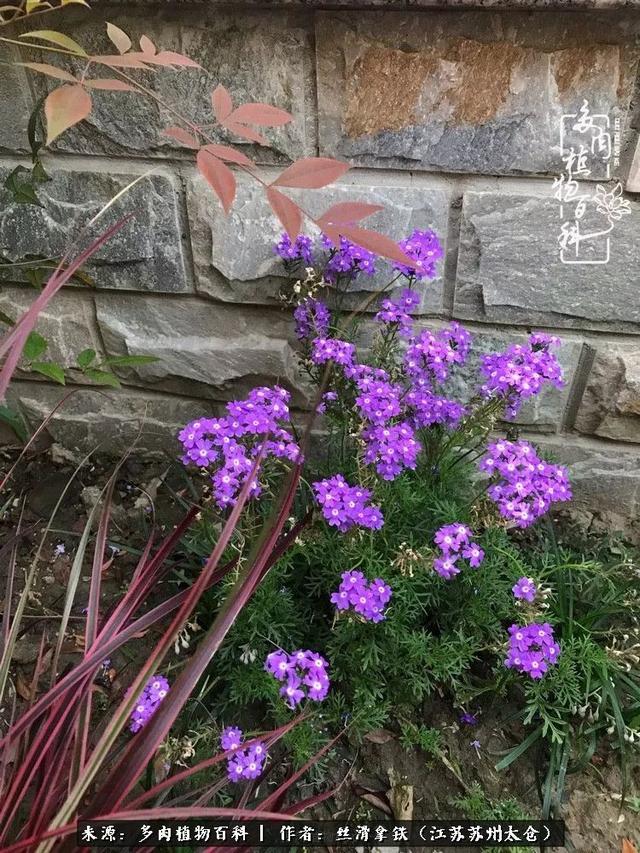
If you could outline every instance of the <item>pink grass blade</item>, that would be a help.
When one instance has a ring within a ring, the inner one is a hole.
[[[237,500],[221,533],[220,538],[202,571],[166,632],[149,656],[95,747],[81,777],[76,784],[54,821],[56,826],[65,824],[76,812],[82,798],[105,761],[118,736],[127,723],[131,712],[143,687],[172,646],[176,636],[198,601],[230,540],[248,497],[250,486],[264,455],[262,450],[258,455]],[[169,694],[151,719],[125,751],[124,755],[112,770],[90,805],[87,814],[94,814],[111,810],[119,804],[138,779],[160,743],[167,733],[208,661],[203,666],[197,650],[183,670]],[[49,843],[42,847],[42,853],[52,849]],[[188,680],[195,674],[193,684]]]
[[[227,750],[173,775],[164,780],[126,804],[129,809],[135,808],[163,791],[203,770],[215,765],[226,759],[232,754],[232,750]],[[273,744],[302,720],[303,716],[301,715],[271,732],[269,736],[269,745]],[[244,745],[249,746],[263,739],[263,735],[251,739]]]
[[[85,262],[97,252],[114,234],[118,232],[131,217],[130,215],[123,218],[116,223],[103,234],[91,243],[89,247],[80,253],[64,268],[59,265],[47,282],[42,291],[27,310],[0,342],[0,358],[6,358],[0,370],[0,400],[4,399],[8,385],[17,365],[27,338],[35,326],[40,313],[61,287],[67,283]]]
[[[179,675],[169,694],[132,744],[119,763],[112,771],[99,796],[91,803],[89,813],[118,807],[167,733],[212,658],[218,650],[230,628],[253,592],[260,579],[260,573],[269,553],[268,549],[277,529],[281,530],[288,516],[300,473],[298,465],[291,473],[289,487],[285,492],[272,529],[267,528],[266,545],[258,547],[258,556],[249,562],[224,602],[215,620]],[[217,546],[206,566],[214,565],[220,557],[215,557]],[[228,522],[221,537],[222,542],[228,527]],[[245,485],[255,476],[252,471]],[[231,538],[229,529],[225,539]]]

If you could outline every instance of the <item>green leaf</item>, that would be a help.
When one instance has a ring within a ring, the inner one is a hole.
[[[64,369],[58,364],[54,362],[33,362],[30,366],[32,370],[45,376],[60,384],[65,385],[65,380]]]
[[[37,39],[55,44],[77,55],[87,57],[86,51],[76,42],[67,35],[51,30],[35,30],[19,34],[19,38],[24,39]],[[25,45],[30,44],[26,40]]]
[[[112,373],[94,368],[90,368],[84,371],[85,376],[95,382],[104,385],[108,385],[115,388],[120,388],[120,383],[117,377]]]
[[[37,136],[38,124],[42,129],[42,121],[40,115],[43,105],[48,93],[44,93],[37,101],[30,115],[27,128],[27,132],[29,143],[32,153],[32,158],[35,163],[38,152],[42,146],[42,140],[38,140]]]
[[[103,363],[106,365],[120,367],[128,367],[139,366],[159,361],[159,357],[140,355],[131,355],[129,356],[118,356],[106,358]]]
[[[31,332],[27,338],[23,351],[23,357],[28,361],[32,362],[40,358],[48,347],[46,339],[36,332]]]
[[[21,417],[16,411],[5,405],[0,405],[0,421],[4,422],[11,428],[19,439],[24,443],[27,441],[27,431],[24,423]]]
[[[35,159],[32,171],[32,178],[34,182],[38,183],[42,183],[50,181],[51,179],[45,170],[42,163],[39,159]]]
[[[31,174],[28,169],[22,166],[17,166],[6,178],[4,184],[6,188],[12,195],[15,202],[19,204],[29,204],[42,207],[31,181]],[[20,175],[26,175],[30,177],[25,180],[20,180]]]
[[[15,324],[15,321],[8,315],[4,312],[0,310],[0,322],[1,322],[7,325],[12,326]]]
[[[542,733],[542,728],[538,727],[523,741],[517,746],[508,752],[508,754],[495,765],[495,769],[499,771],[503,770],[507,767],[523,754],[529,747],[541,737]]]
[[[24,269],[24,275],[31,286],[39,290],[41,290],[43,286],[50,274],[50,268],[46,267],[37,266],[35,267]]]
[[[83,371],[86,370],[95,359],[97,354],[95,350],[88,348],[79,353],[77,357],[77,364]]]

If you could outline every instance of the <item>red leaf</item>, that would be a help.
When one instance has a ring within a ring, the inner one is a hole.
[[[24,62],[20,63],[15,63],[30,69],[57,79],[63,80],[69,82],[77,82],[75,77],[68,72],[55,66],[44,63],[32,62]]]
[[[394,261],[410,266],[412,262],[410,258],[406,255],[392,239],[377,232],[366,229],[350,226],[339,226],[340,234],[363,248],[376,254]]]
[[[93,79],[85,79],[84,84],[87,88],[112,91],[134,91],[134,87],[124,81],[114,78],[95,78]]]
[[[217,144],[208,144],[202,147],[220,159],[250,168],[255,168],[253,161],[241,152],[229,146]]]
[[[283,186],[307,188],[320,188],[332,183],[344,174],[349,168],[348,164],[329,158],[311,157],[301,159],[295,162],[289,167],[273,182],[273,186]]]
[[[228,119],[220,123],[228,130],[244,139],[264,145],[268,145],[266,138],[246,125],[234,122]]]
[[[173,138],[181,144],[192,149],[199,149],[200,145],[196,138],[182,128],[175,126],[167,127],[162,131],[163,135]]]
[[[91,57],[92,62],[105,65],[109,67],[135,68],[144,69],[148,67],[142,59],[142,53],[120,55],[98,55]]]
[[[131,46],[131,40],[127,34],[117,26],[107,22],[107,36],[117,49],[120,54],[123,54],[127,52]]]
[[[153,42],[145,35],[140,38],[140,47],[143,54],[147,54],[152,56],[156,54],[156,48]]]
[[[213,90],[211,98],[214,114],[218,121],[222,121],[228,117],[231,114],[233,107],[232,99],[227,89],[220,84]]]
[[[49,144],[62,133],[85,118],[90,114],[92,106],[91,97],[81,85],[64,85],[49,93],[44,105],[47,122],[47,137],[46,144]]]
[[[201,149],[197,156],[197,164],[199,171],[212,188],[222,203],[224,211],[228,213],[235,198],[236,186],[235,178],[231,169],[205,149]]]
[[[143,53],[145,61],[149,63],[166,67],[187,67],[198,68],[202,67],[197,62],[186,56],[177,52],[171,51],[162,51],[152,56]]]
[[[269,203],[273,211],[285,229],[291,240],[295,240],[300,232],[302,224],[302,213],[298,205],[277,190],[272,187],[267,187],[266,192]]]
[[[361,202],[343,202],[334,205],[327,210],[316,222],[322,229],[327,225],[332,225],[353,224],[383,209],[383,205],[378,205]]]
[[[281,126],[288,123],[293,120],[293,116],[288,112],[282,109],[266,104],[260,103],[246,103],[235,109],[230,117],[235,122],[245,123],[268,127]]]

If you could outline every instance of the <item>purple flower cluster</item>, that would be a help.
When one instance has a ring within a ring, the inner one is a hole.
[[[288,261],[302,260],[308,266],[313,265],[313,246],[312,239],[308,236],[304,235],[300,235],[292,242],[288,234],[283,232],[278,243],[275,245],[274,250],[283,260]]]
[[[355,352],[355,346],[348,342],[337,339],[323,337],[319,337],[313,340],[312,345],[311,359],[314,364],[319,365],[323,364],[331,360],[337,364],[343,366],[352,366]]]
[[[284,697],[291,708],[295,708],[305,697],[315,701],[321,701],[325,699],[329,690],[330,682],[327,672],[328,663],[321,655],[309,650],[299,650],[289,654],[280,650],[268,655],[265,664],[265,669],[277,679],[284,682],[279,694]]]
[[[367,427],[362,432],[362,436],[367,444],[364,460],[368,464],[374,464],[377,472],[382,478],[389,481],[394,479],[406,468],[414,470],[417,464],[417,458],[422,448],[420,442],[415,439],[413,429],[409,423],[404,422],[394,425],[384,425]]]
[[[403,252],[414,261],[413,265],[409,266],[394,262],[393,268],[399,271],[408,277],[419,279],[429,278],[433,279],[436,274],[436,262],[443,257],[444,252],[436,234],[432,230],[422,231],[415,229],[409,238],[400,241],[399,245]]]
[[[354,571],[343,572],[339,589],[331,595],[331,601],[339,611],[351,608],[366,620],[374,622],[379,622],[385,618],[384,609],[392,595],[391,588],[379,577],[368,583],[362,572]]]
[[[481,387],[481,392],[485,397],[496,396],[504,397],[506,409],[505,414],[508,419],[514,419],[525,400],[538,394],[546,383],[550,383],[561,389],[564,385],[563,371],[555,355],[550,348],[560,344],[559,338],[541,333],[535,333],[530,336],[528,345],[513,344],[505,352],[493,353],[483,356],[480,369],[487,379]]]
[[[265,762],[268,756],[267,750],[263,742],[257,742],[244,749],[240,749],[243,742],[243,732],[238,728],[229,726],[223,730],[220,741],[223,751],[233,750],[233,754],[228,758],[227,770],[230,781],[238,782],[244,779],[249,780],[257,778],[263,771]]]
[[[537,589],[535,583],[531,578],[521,577],[512,588],[512,591],[515,598],[529,602],[533,602],[537,593]]]
[[[316,498],[322,509],[323,514],[329,525],[337,527],[341,532],[345,532],[355,525],[371,529],[380,529],[383,524],[383,517],[379,507],[367,503],[371,497],[371,491],[358,486],[350,486],[342,475],[338,474],[333,477],[311,484]]]
[[[329,329],[331,317],[328,307],[323,302],[312,297],[308,297],[294,310],[294,319],[296,324],[295,331],[296,335],[299,340],[309,339],[311,336],[323,338],[327,336]]]
[[[343,237],[340,238],[340,245],[336,249],[334,243],[324,234],[321,239],[322,243],[331,253],[326,265],[324,274],[327,280],[334,284],[340,275],[354,277],[361,273],[368,276],[373,276],[375,272],[375,266],[376,256],[367,250]]]
[[[380,304],[380,309],[375,316],[376,321],[389,325],[396,325],[400,334],[407,337],[411,336],[412,330],[413,320],[410,313],[419,303],[419,296],[417,292],[407,288],[402,290],[399,300],[397,302],[385,297]]]
[[[449,326],[438,331],[423,330],[418,337],[414,338],[407,349],[404,360],[405,371],[410,377],[430,379],[442,384],[448,378],[450,366],[454,364],[463,364],[468,356],[472,339],[470,333],[456,322],[451,322]]]
[[[404,398],[405,403],[411,408],[413,422],[417,428],[429,427],[435,424],[441,424],[447,427],[455,428],[466,412],[465,407],[458,402],[435,394],[428,386],[428,380],[418,379],[410,388]]]
[[[572,495],[567,473],[564,467],[544,462],[539,458],[531,444],[525,441],[513,442],[502,440],[488,445],[487,453],[479,463],[480,470],[498,477],[498,481],[489,487],[488,496],[495,501],[502,516],[515,522],[518,527],[525,528],[547,512],[553,502],[570,500]]]
[[[555,641],[552,626],[547,623],[533,623],[526,626],[511,625],[509,629],[509,642],[508,655],[505,661],[506,668],[513,668],[522,673],[527,673],[532,679],[540,679],[548,669],[548,665],[556,663],[561,648]]]
[[[185,452],[182,460],[185,465],[190,463],[203,468],[209,468],[216,463],[212,478],[214,499],[221,510],[233,505],[244,483],[251,472],[256,456],[264,446],[265,458],[270,456],[295,461],[299,458],[299,448],[292,434],[281,425],[290,421],[289,404],[290,395],[284,388],[259,387],[252,390],[246,400],[229,402],[226,407],[228,415],[221,418],[205,418],[189,423],[178,435]],[[255,479],[251,484],[249,495],[254,498],[261,493],[261,484]]]
[[[149,679],[142,692],[131,714],[129,728],[131,732],[137,732],[144,726],[155,712],[169,691],[169,682],[163,675],[154,675]]]
[[[460,573],[460,567],[456,564],[460,556],[468,561],[471,568],[478,568],[484,560],[484,552],[477,543],[472,541],[473,533],[469,527],[461,523],[454,523],[440,528],[435,534],[434,541],[441,551],[442,556],[434,559],[434,570],[446,580],[450,580],[456,575]]]

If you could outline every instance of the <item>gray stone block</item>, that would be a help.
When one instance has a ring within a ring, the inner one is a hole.
[[[565,410],[583,345],[577,340],[565,340],[562,347],[555,350],[564,372],[565,384],[561,390],[549,385],[537,396],[525,402],[521,409],[515,422],[520,426],[546,433],[558,431],[562,425]],[[459,369],[454,369],[446,387],[456,399],[467,400],[475,393],[482,380],[480,365],[482,356],[492,352],[505,351],[511,344],[526,344],[529,336],[508,332],[482,332],[472,328],[473,345],[466,364]]]
[[[564,170],[560,148],[560,116],[575,113],[586,98],[593,114],[602,113],[624,121],[631,97],[639,53],[633,39],[640,30],[640,21],[627,12],[613,18],[599,13],[584,15],[511,12],[505,14],[468,10],[455,14],[434,10],[428,14],[397,12],[374,14],[325,12],[317,15],[317,49],[320,152],[343,157],[362,165],[490,174],[559,173]]]
[[[39,315],[35,331],[42,335],[48,342],[48,347],[41,360],[54,361],[66,368],[74,364],[77,356],[82,350],[91,348],[99,352],[101,348],[98,335],[95,329],[94,310],[91,298],[81,298],[80,294],[62,289]],[[3,287],[0,293],[0,309],[14,320],[18,319],[34,301],[36,293],[31,287],[15,288]]]
[[[30,90],[26,73],[24,69],[10,63],[20,58],[8,45],[3,45],[2,52],[2,59],[8,64],[3,64],[0,76],[0,149],[7,149],[12,151],[29,150],[27,131],[27,127],[32,107]]]
[[[604,342],[598,346],[594,362],[576,415],[575,428],[581,432],[604,438],[640,443],[640,345],[630,346],[608,342]]]
[[[302,403],[305,399],[292,342],[293,328],[290,312],[276,309],[211,304],[193,299],[170,300],[114,294],[97,300],[97,320],[107,349],[113,354],[157,356],[159,361],[121,373],[131,382],[180,393],[221,400],[243,397],[255,385],[279,383],[295,392],[295,403]]]
[[[605,523],[607,532],[624,531],[637,541],[640,536],[640,463],[637,451],[612,450],[597,444],[573,439],[568,435],[535,443],[553,457],[554,461],[567,465],[574,498],[569,504],[559,504],[558,508],[571,510],[585,510],[596,515]]]
[[[219,300],[255,303],[274,303],[285,278],[284,266],[273,250],[283,228],[273,215],[259,186],[244,179],[240,181],[235,205],[230,215],[225,217],[210,188],[197,176],[188,184],[187,197],[197,289]],[[315,217],[334,203],[357,200],[383,205],[385,209],[364,221],[363,225],[398,239],[408,236],[414,228],[434,228],[444,246],[447,238],[449,193],[438,180],[431,185],[402,186],[383,184],[338,184],[321,190],[285,191]],[[361,275],[353,285],[348,306],[363,304],[363,294],[376,292],[385,287],[393,276],[390,262],[380,261],[378,274],[371,278]],[[443,264],[441,260],[436,279],[418,287],[422,295],[421,312],[438,313],[443,311]]]
[[[454,309],[454,316],[496,323],[547,324],[555,326],[594,329],[634,330],[640,323],[640,244],[636,238],[640,221],[640,203],[630,202],[629,213],[614,221],[610,236],[610,257],[607,263],[561,263],[559,242],[562,223],[559,202],[553,198],[550,191],[545,195],[510,192],[471,192],[464,194]],[[581,223],[581,234],[609,227],[608,219],[591,204]],[[601,239],[580,246],[581,260],[594,260],[603,257]]]
[[[181,449],[175,437],[184,424],[199,416],[220,414],[220,409],[210,402],[141,392],[130,389],[108,389],[101,391],[81,388],[65,401],[49,422],[46,429],[54,441],[65,447],[84,451],[95,450],[99,453],[119,454],[131,448],[133,442],[138,451],[163,450],[176,457]],[[31,382],[13,382],[7,397],[12,405],[18,405],[33,428],[39,426],[70,389]]]
[[[158,68],[150,72],[125,69],[127,73],[143,84],[153,95],[147,96],[134,92],[92,92],[94,106],[90,118],[64,134],[54,144],[58,150],[86,153],[126,154],[168,156],[188,151],[162,133],[165,128],[180,123],[179,115],[199,125],[214,123],[210,94],[219,83],[228,88],[236,104],[262,101],[290,111],[295,120],[284,127],[266,130],[265,134],[274,149],[244,143],[224,132],[208,129],[210,142],[238,142],[261,162],[282,162],[316,151],[315,100],[313,75],[314,62],[309,21],[306,17],[287,12],[275,13],[246,9],[235,13],[214,8],[154,9],[152,16],[141,9],[112,8],[101,12],[95,7],[89,16],[77,12],[72,36],[90,52],[111,53],[115,50],[106,37],[105,22],[110,21],[127,32],[136,46],[141,36],[146,35],[161,49],[180,51],[198,62],[203,67],[178,69]],[[40,93],[52,88],[57,82],[34,74],[36,91]],[[91,76],[115,76],[101,70]]]
[[[132,218],[99,249],[83,269],[95,280],[96,287],[169,292],[183,292],[192,290],[186,275],[182,239],[181,189],[171,175],[155,174],[146,177],[126,192],[104,216],[82,238],[83,248],[114,224],[128,214]],[[13,260],[21,260],[28,255],[61,257],[87,224],[105,204],[138,176],[134,174],[62,170],[51,168],[50,173],[52,180],[40,186],[38,192],[43,206],[16,204],[4,187],[0,188],[0,251]],[[0,187],[9,172],[8,168],[0,168]]]

